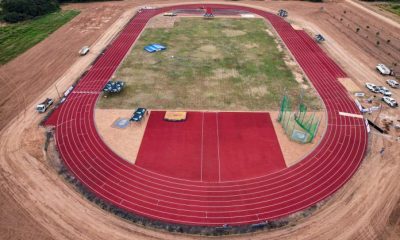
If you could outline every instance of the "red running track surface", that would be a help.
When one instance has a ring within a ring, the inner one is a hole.
[[[212,15],[213,13],[212,8],[207,7],[206,9],[206,13],[204,14]]]
[[[165,111],[153,111],[150,116],[135,165],[151,171],[172,177],[196,181],[213,182],[227,181],[258,177],[270,172],[280,170],[286,167],[274,128],[269,113],[218,112],[188,112],[186,122],[170,122],[164,121]]]
[[[181,224],[212,226],[227,224],[237,225],[254,223],[263,220],[279,218],[309,207],[331,195],[347,182],[358,168],[365,154],[368,137],[363,119],[340,116],[338,112],[358,113],[357,107],[337,79],[346,75],[303,31],[296,31],[284,19],[262,10],[242,6],[211,4],[192,4],[171,6],[153,10],[144,10],[138,13],[81,80],[60,108],[56,128],[56,143],[62,158],[72,173],[87,187],[99,197],[127,211],[154,219]],[[180,179],[152,172],[137,165],[130,164],[122,159],[107,147],[97,133],[93,119],[95,105],[103,87],[119,65],[150,18],[160,13],[177,9],[197,9],[203,6],[218,10],[229,9],[247,11],[261,16],[270,22],[304,71],[323,100],[327,111],[327,127],[323,138],[317,147],[299,163],[290,167],[249,179],[215,182],[196,181]]]

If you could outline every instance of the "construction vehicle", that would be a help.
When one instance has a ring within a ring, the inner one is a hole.
[[[53,103],[53,99],[49,98],[46,98],[46,100],[36,106],[36,108],[37,112],[42,113],[44,113]]]

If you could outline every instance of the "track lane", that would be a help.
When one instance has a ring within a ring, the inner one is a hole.
[[[257,10],[234,6],[228,6],[236,9],[251,10],[267,18],[281,37],[307,75],[325,103],[328,114],[328,124],[326,133],[319,146],[300,163],[290,168],[255,178],[215,183],[188,181],[158,174],[131,165],[123,161],[104,144],[95,129],[93,117],[96,100],[103,86],[121,62],[149,19],[156,14],[170,10],[175,7],[146,11],[139,13],[79,83],[62,108],[57,123],[56,134],[57,144],[62,157],[71,171],[77,177],[98,196],[127,210],[152,218],[178,223],[199,225],[246,224],[287,215],[307,207],[327,197],[345,183],[357,169],[365,152],[367,137],[363,120],[339,116],[338,111],[356,113],[357,109],[342,86],[338,83],[337,78],[343,76],[341,69],[322,52],[317,49],[302,32],[296,31],[287,23],[275,15]],[[209,5],[214,8],[228,8],[224,5]],[[98,94],[73,93],[86,91],[97,92]],[[196,9],[199,5],[178,6]]]

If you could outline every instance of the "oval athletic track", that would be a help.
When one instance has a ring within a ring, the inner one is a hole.
[[[328,197],[346,183],[360,165],[367,147],[367,132],[363,119],[340,116],[339,112],[358,114],[357,108],[337,78],[347,76],[319,47],[304,31],[294,30],[291,25],[276,15],[260,10],[242,6],[211,4],[193,4],[172,6],[151,10],[144,10],[137,14],[80,81],[58,111],[56,123],[56,143],[61,156],[69,169],[81,182],[100,198],[129,212],[150,218],[167,222],[190,225],[215,226],[224,224],[239,225],[255,223],[285,216],[307,208]],[[149,19],[158,14],[175,9],[192,9],[205,6],[215,9],[230,9],[247,11],[261,16],[270,22],[315,87],[326,106],[328,123],[325,134],[319,145],[299,163],[291,167],[256,178],[215,183],[177,179],[152,172],[127,162],[113,152],[102,140],[96,130],[94,119],[94,108],[104,85],[109,80],[144,28]]]

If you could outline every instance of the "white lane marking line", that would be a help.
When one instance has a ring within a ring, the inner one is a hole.
[[[219,179],[219,183],[221,180],[221,168],[220,157],[219,140],[219,126],[218,117],[218,113],[217,111],[216,115],[217,133],[217,145],[218,167]]]
[[[201,170],[200,168],[201,174],[201,179],[199,180],[203,181],[203,150],[204,134],[204,111],[202,114],[202,131],[201,135],[202,133],[201,140],[201,154],[200,152],[201,156],[200,156],[201,158]]]

